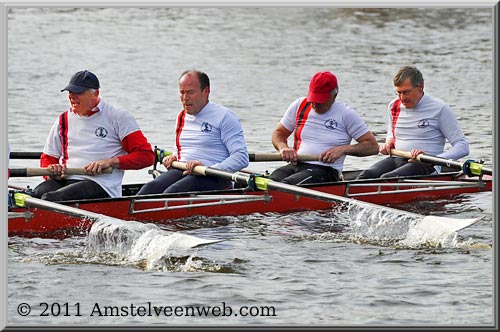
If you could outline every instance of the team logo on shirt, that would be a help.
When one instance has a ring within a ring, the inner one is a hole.
[[[98,127],[95,131],[95,134],[97,137],[104,138],[108,135],[108,132],[106,128],[102,127]]]
[[[420,128],[425,128],[429,126],[430,125],[428,120],[426,119],[422,119],[424,120],[420,120],[418,123],[417,127]]]
[[[203,122],[205,123],[202,123],[201,127],[201,131],[207,133],[212,131],[213,129],[212,125],[207,122]]]
[[[337,123],[336,121],[332,119],[327,119],[329,120],[326,120],[324,124],[327,129],[334,130],[337,128]]]

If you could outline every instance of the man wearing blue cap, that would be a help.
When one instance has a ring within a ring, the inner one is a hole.
[[[67,91],[70,103],[70,108],[59,116],[53,125],[46,141],[40,161],[40,166],[50,169],[54,175],[48,178],[34,189],[34,196],[40,198],[51,201],[72,200],[121,196],[122,182],[125,169],[140,169],[152,165],[154,161],[154,154],[150,144],[143,134],[134,118],[127,110],[114,107],[104,101],[99,95],[100,84],[96,75],[89,71],[85,70],[76,73],[72,76],[69,83],[61,92]],[[65,175],[66,167],[83,168],[88,175]],[[108,174],[102,172],[108,168],[112,168],[112,173]]]
[[[354,109],[343,103],[336,100],[338,92],[338,84],[336,76],[329,72],[317,72],[310,82],[308,96],[296,100],[290,105],[272,135],[272,143],[279,152],[283,160],[291,163],[275,170],[269,177],[273,180],[295,185],[309,183],[331,182],[340,181],[346,155],[359,156],[366,156],[378,153],[378,145],[374,136]],[[319,161],[305,162],[297,161],[297,154],[306,155],[310,154],[319,155]],[[288,137],[293,133],[293,147],[288,146]],[[351,144],[352,139],[356,140],[358,144]]]

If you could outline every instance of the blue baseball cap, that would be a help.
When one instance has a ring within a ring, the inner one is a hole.
[[[72,76],[68,85],[60,91],[62,92],[66,90],[73,93],[81,93],[88,89],[99,89],[100,87],[99,81],[96,75],[91,72],[87,70],[83,70],[85,71],[80,71],[76,73]]]

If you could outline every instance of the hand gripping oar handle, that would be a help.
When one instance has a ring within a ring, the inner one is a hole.
[[[463,170],[464,173],[469,176],[480,176],[484,174],[492,175],[492,170],[483,166],[483,164],[476,162],[472,160],[468,160],[461,162],[429,155],[423,154],[419,154],[415,159],[421,162],[436,165],[452,168],[459,170]],[[400,150],[395,149],[391,149],[391,154],[397,156],[410,159],[412,158],[411,152]]]
[[[10,169],[10,177],[21,177],[42,176],[53,176],[54,174],[47,168],[16,168],[14,169]],[[83,168],[67,168],[65,172],[66,175],[91,175],[87,173]],[[110,167],[103,170],[101,174],[109,174],[114,170]]]

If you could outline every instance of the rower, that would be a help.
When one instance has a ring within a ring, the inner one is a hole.
[[[341,180],[344,161],[347,155],[362,157],[378,153],[378,146],[375,138],[368,127],[355,110],[337,99],[339,89],[336,76],[329,72],[317,72],[310,82],[308,95],[294,101],[288,108],[272,135],[272,143],[279,152],[283,160],[290,163],[277,169],[269,176],[273,180],[295,185],[309,183],[333,182]],[[298,160],[298,154],[319,154],[319,160],[304,162]],[[288,147],[288,137],[294,132],[294,147]],[[351,144],[352,139],[357,140],[357,144]]]
[[[377,162],[359,175],[358,179],[377,178],[384,178],[415,175],[426,175],[441,172],[440,166],[426,163],[415,162],[418,155],[425,154],[434,155],[441,158],[454,160],[464,157],[469,154],[469,145],[460,127],[453,111],[448,105],[424,92],[424,81],[421,73],[415,66],[404,66],[399,69],[393,79],[395,90],[397,97],[389,103],[388,108],[389,124],[385,144],[380,146],[379,152],[384,155],[390,155],[389,157]],[[391,155],[391,149],[397,149],[411,151],[410,159]],[[453,147],[449,151],[443,151],[447,139]]]
[[[202,191],[227,189],[233,186],[231,180],[210,177],[206,178],[192,173],[193,168],[200,165],[215,167],[230,171],[238,171],[249,165],[248,154],[241,123],[235,113],[225,107],[209,101],[210,87],[210,81],[206,73],[196,70],[188,70],[181,74],[179,81],[179,93],[183,109],[178,113],[175,131],[176,135],[174,151],[171,155],[162,155],[161,161],[167,171],[144,185],[137,195],[164,193],[173,193],[187,191]],[[171,167],[173,161],[186,161],[187,169],[182,171]]]
[[[117,197],[122,196],[122,181],[125,169],[141,169],[153,164],[154,157],[150,143],[145,138],[136,121],[129,111],[114,107],[103,100],[99,95],[100,84],[97,75],[85,70],[74,74],[69,83],[61,92],[67,91],[70,104],[70,108],[59,116],[54,123],[47,139],[40,161],[40,166],[50,170],[52,175],[34,189],[34,197],[52,201],[72,200],[96,198]],[[81,175],[67,175],[67,168],[83,168],[87,174]],[[112,174],[103,174],[104,169],[113,168]]]

